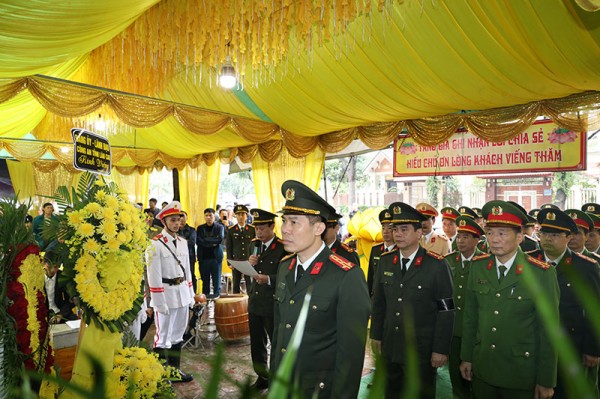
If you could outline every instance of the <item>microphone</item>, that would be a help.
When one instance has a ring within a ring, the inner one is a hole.
[[[259,255],[259,251],[262,246],[262,242],[260,240],[256,240],[254,243],[253,255],[257,256]]]

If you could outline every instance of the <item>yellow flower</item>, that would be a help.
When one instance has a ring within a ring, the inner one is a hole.
[[[117,233],[118,229],[116,224],[112,221],[104,220],[100,225],[98,229],[98,232],[103,235],[103,238],[108,241],[109,240],[113,238],[114,238]]]
[[[82,214],[78,211],[73,211],[68,214],[68,223],[72,226],[76,228],[78,228],[81,223],[83,223],[84,219]]]
[[[116,239],[109,239],[106,245],[108,250],[111,251],[115,251],[119,249],[120,247],[120,242]]]
[[[89,237],[93,235],[95,231],[95,227],[92,224],[88,223],[83,223],[79,228],[77,231],[78,234],[85,237]]]
[[[102,215],[104,219],[108,219],[111,220],[115,218],[115,213],[114,209],[109,207],[105,207],[104,209],[103,207]]]
[[[115,210],[119,208],[119,200],[116,198],[111,196],[107,196],[106,199],[106,203],[105,201],[106,206]]]
[[[102,213],[102,206],[99,204],[94,202],[90,202],[92,203],[87,204],[84,209],[88,211],[88,212],[96,217]]]
[[[131,217],[128,212],[121,211],[119,214],[119,222],[125,225],[129,225],[132,222]]]
[[[117,240],[121,243],[125,243],[129,241],[126,234],[122,232],[119,232],[117,235]]]
[[[99,252],[101,248],[99,243],[93,239],[89,239],[87,240],[86,240],[82,247],[86,251],[95,253]]]
[[[95,198],[96,200],[102,202],[104,201],[107,195],[105,191],[101,190],[100,190],[96,193]]]

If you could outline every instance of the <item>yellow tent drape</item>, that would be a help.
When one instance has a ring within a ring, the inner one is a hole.
[[[221,162],[217,159],[213,164],[209,166],[204,163],[200,163],[196,168],[185,167],[179,174],[180,200],[183,209],[188,215],[188,224],[194,228],[204,223],[203,210],[209,207],[215,208],[217,200],[221,167]]]
[[[284,199],[281,193],[281,186],[284,181],[291,179],[297,180],[302,182],[317,192],[324,163],[325,153],[318,147],[306,156],[302,158],[293,158],[286,149],[283,149],[276,159],[271,162],[266,162],[260,157],[254,157],[252,161],[252,172],[258,207],[267,211],[274,212],[278,211],[284,206]]]
[[[76,186],[82,173],[67,167],[57,162],[38,162],[33,164],[34,171],[33,176],[35,183],[35,195],[34,204],[39,206],[46,202],[52,202],[51,197],[55,195],[58,187],[65,186],[71,191],[71,187]]]
[[[127,174],[129,175],[121,174],[117,169],[113,169],[110,177],[120,188],[128,193],[130,201],[134,203],[141,203],[143,208],[147,207],[149,196],[149,175],[148,170],[145,170],[143,174],[135,173]]]
[[[36,193],[36,188],[34,178],[33,166],[31,162],[21,162],[13,160],[7,160],[7,165],[11,181],[16,195],[19,201],[27,201],[30,197],[34,197]]]

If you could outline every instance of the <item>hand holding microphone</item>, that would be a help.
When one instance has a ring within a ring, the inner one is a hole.
[[[251,254],[249,258],[248,261],[252,266],[254,266],[258,263],[259,257],[260,248],[262,247],[262,243],[260,240],[256,240],[255,242],[254,240],[254,246],[252,256]]]

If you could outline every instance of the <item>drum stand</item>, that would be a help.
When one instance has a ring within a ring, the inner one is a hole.
[[[211,339],[210,332],[204,331],[205,327],[210,324],[210,310],[214,311],[214,305],[215,299],[207,299],[206,304],[194,307],[194,316],[196,317],[195,324],[189,327],[194,329],[194,333],[188,339],[184,341],[182,347],[190,346],[195,349],[201,347],[203,351],[205,348],[202,342],[202,333],[206,333],[206,339],[213,342],[218,338],[220,338],[216,329],[214,332],[215,336]]]

